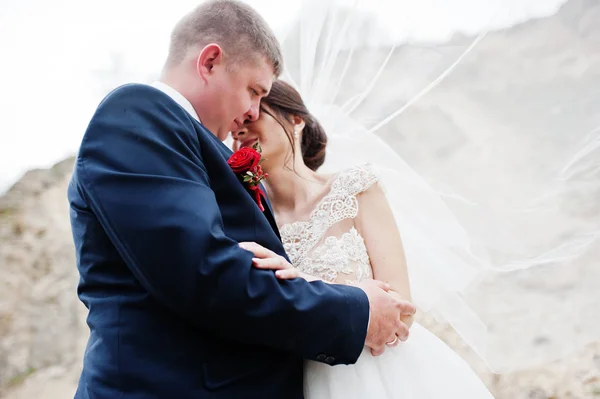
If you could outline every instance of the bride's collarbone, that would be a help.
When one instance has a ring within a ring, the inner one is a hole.
[[[331,187],[330,176],[325,179],[324,175],[324,180],[319,182],[319,189],[306,196],[307,200],[296,203],[293,207],[282,209],[284,207],[273,206],[274,214],[275,219],[279,228],[296,223],[307,223],[311,222],[314,210],[317,208],[330,192]]]

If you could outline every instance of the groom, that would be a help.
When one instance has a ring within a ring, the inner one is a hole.
[[[302,398],[302,358],[335,365],[354,363],[365,345],[382,354],[386,343],[406,338],[408,331],[399,318],[415,311],[411,304],[394,300],[384,284],[371,280],[355,287],[300,280],[280,281],[271,272],[252,268],[252,254],[238,246],[238,242],[254,241],[285,257],[268,202],[263,214],[226,162],[231,152],[220,142],[246,120],[257,119],[260,99],[267,94],[282,65],[279,44],[263,20],[247,5],[228,0],[206,2],[180,21],[174,30],[161,81],[151,86],[131,84],[116,89],[102,101],[91,120],[83,138],[68,191],[72,229],[80,275],[79,296],[88,309],[90,333],[76,399],[219,398]]]

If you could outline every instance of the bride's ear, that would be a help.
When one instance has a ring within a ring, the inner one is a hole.
[[[305,126],[305,122],[302,118],[298,116],[294,116],[293,119],[294,127],[294,131],[299,133],[303,130]]]

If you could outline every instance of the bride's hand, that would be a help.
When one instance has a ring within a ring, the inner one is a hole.
[[[253,262],[253,266],[259,269],[270,270],[276,270],[275,274],[278,279],[284,279],[303,278],[311,282],[310,276],[300,272],[300,271],[292,266],[285,258],[262,246],[253,242],[243,242],[238,245],[244,249],[253,253],[254,255]]]

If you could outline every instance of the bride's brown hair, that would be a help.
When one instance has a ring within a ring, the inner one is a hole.
[[[304,103],[301,96],[292,86],[281,80],[276,80],[273,84],[270,93],[266,97],[262,99],[262,104],[267,105],[269,109],[261,108],[261,112],[265,112],[275,119],[283,128],[290,142],[292,149],[292,156],[295,157],[294,132],[290,127],[293,123],[293,116],[300,117],[305,123],[301,137],[301,149],[303,161],[311,170],[316,171],[325,161],[327,138],[325,131],[316,119],[310,113]],[[286,123],[281,119],[285,119]]]

